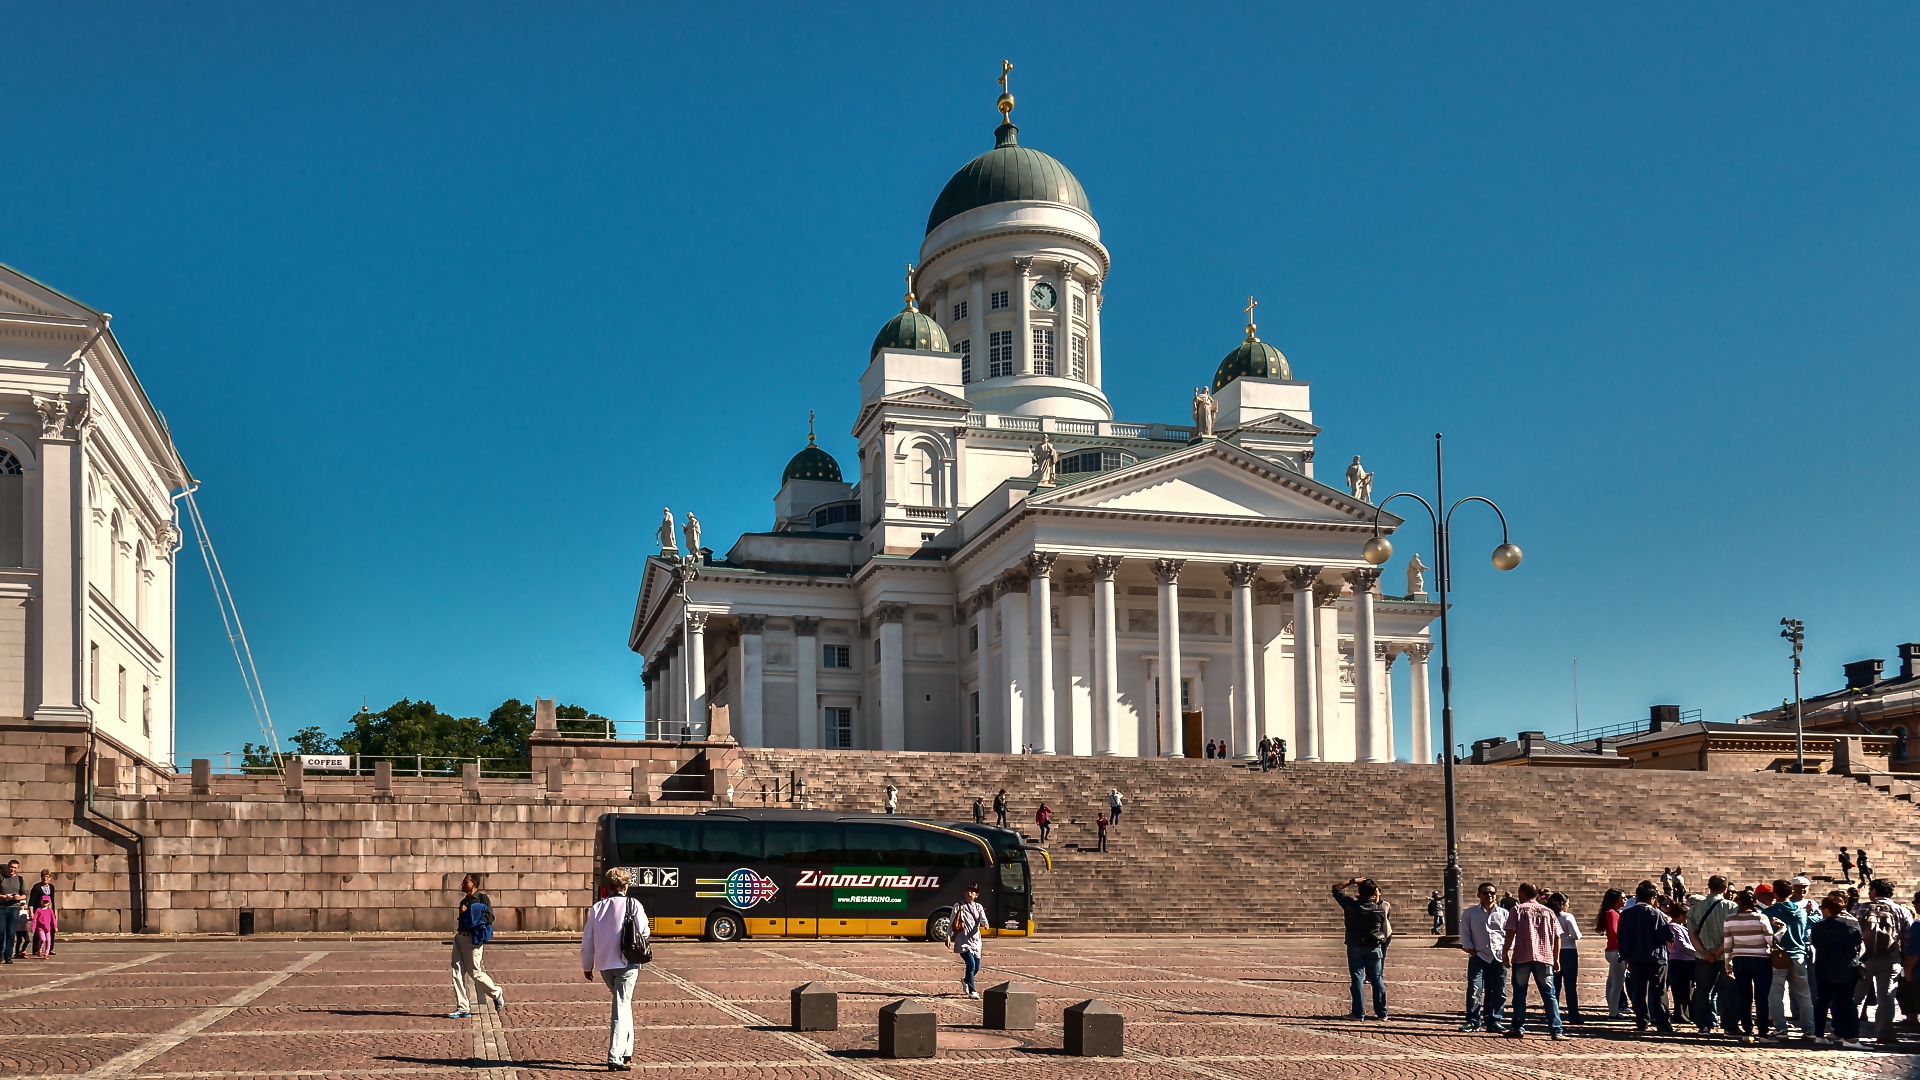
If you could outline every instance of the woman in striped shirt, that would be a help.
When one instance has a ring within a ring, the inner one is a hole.
[[[1722,950],[1729,958],[1736,996],[1733,1017],[1743,1034],[1742,1041],[1750,1045],[1758,1040],[1781,1041],[1770,1029],[1769,1000],[1773,974],[1769,953],[1777,931],[1772,919],[1756,910],[1757,898],[1753,889],[1745,889],[1735,899],[1739,910],[1725,918]]]

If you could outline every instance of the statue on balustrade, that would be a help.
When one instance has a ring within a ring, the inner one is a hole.
[[[1213,438],[1218,409],[1217,403],[1206,387],[1196,387],[1192,405],[1192,413],[1195,431],[1195,438],[1202,439]]]
[[[657,536],[660,546],[660,551],[663,556],[677,556],[678,552],[675,533],[675,522],[670,509],[663,507],[663,515],[662,522],[657,531]]]
[[[1351,494],[1364,503],[1371,504],[1371,488],[1374,474],[1364,469],[1359,455],[1355,455],[1347,471],[1346,476]]]
[[[1034,475],[1038,486],[1049,487],[1053,485],[1059,461],[1058,451],[1051,443],[1049,434],[1043,433],[1041,442],[1035,446],[1032,452],[1032,458],[1035,470]]]
[[[701,536],[701,526],[698,520],[692,512],[688,512],[683,526],[683,532],[688,551],[687,558],[698,563],[701,556],[700,540]]]

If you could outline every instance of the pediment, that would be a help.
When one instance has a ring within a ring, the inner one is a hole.
[[[933,410],[939,412],[966,414],[973,411],[973,405],[964,398],[930,387],[924,386],[884,396],[868,402],[862,407],[853,429],[856,435],[865,430],[875,417],[885,410],[896,408]]]
[[[1238,433],[1255,433],[1317,435],[1322,431],[1319,427],[1299,420],[1284,413],[1276,412],[1251,423],[1245,424],[1231,430]]]
[[[1172,455],[1154,459],[1030,498],[1027,505],[1173,517],[1237,518],[1349,525],[1374,521],[1375,509],[1344,492],[1279,467],[1222,442],[1208,441]],[[1380,514],[1383,528],[1390,529],[1401,523],[1393,514]]]
[[[0,265],[0,313],[91,321],[97,314],[82,304],[10,267]]]

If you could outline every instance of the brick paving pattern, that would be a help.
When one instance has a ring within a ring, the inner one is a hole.
[[[1340,1077],[1626,1080],[1788,1075],[1809,1080],[1920,1075],[1920,1056],[1784,1047],[1747,1048],[1699,1037],[1634,1039],[1625,1024],[1590,1024],[1558,1044],[1531,1032],[1526,1042],[1457,1033],[1464,962],[1413,937],[1396,943],[1387,963],[1392,1019],[1349,1022],[1344,953],[1335,942],[1274,939],[1041,937],[1028,941],[988,941],[981,988],[1011,978],[1033,985],[1040,999],[1038,1031],[982,1030],[979,1004],[958,995],[959,963],[939,945],[896,941],[827,942],[661,943],[635,990],[636,1073],[690,1080],[709,1077],[820,1077],[838,1080],[942,1080],[949,1077],[1288,1080]],[[447,1077],[522,1080],[603,1071],[608,1005],[602,984],[581,980],[576,945],[498,942],[486,949],[487,966],[509,994],[504,1016],[485,1005],[470,1020],[453,1020],[445,943],[338,939],[68,942],[53,960],[19,962],[0,979],[0,1078]],[[942,1050],[934,1060],[892,1061],[876,1056],[877,1010],[904,995],[914,995],[939,1012]],[[1088,996],[1104,999],[1126,1014],[1126,1058],[1076,1060],[1062,1054],[1061,1009]],[[789,988],[816,979],[840,993],[841,1029],[800,1035],[786,1030]],[[1583,1001],[1599,1003],[1606,965],[1597,952],[1583,966]]]

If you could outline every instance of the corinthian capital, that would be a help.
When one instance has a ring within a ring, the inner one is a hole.
[[[1112,581],[1125,557],[1121,556],[1094,556],[1089,559],[1089,567],[1095,578],[1105,581]]]
[[[34,395],[33,403],[39,415],[42,426],[41,436],[43,440],[59,440],[66,438],[67,403],[64,399]]]
[[[1027,569],[1030,578],[1050,578],[1052,568],[1059,557],[1057,553],[1045,552],[1033,552],[1024,557],[1023,562]]]
[[[1382,571],[1376,567],[1364,567],[1349,571],[1346,575],[1346,580],[1353,585],[1356,596],[1373,591],[1381,576]]]
[[[1323,607],[1332,605],[1339,597],[1343,590],[1343,586],[1337,582],[1332,583],[1317,583],[1311,588],[1317,605]]]
[[[1186,560],[1180,559],[1161,558],[1156,560],[1154,566],[1154,573],[1159,583],[1164,586],[1171,586],[1177,584],[1178,578]]]
[[[1431,653],[1432,645],[1428,643],[1408,643],[1401,646],[1402,650],[1406,652],[1414,661],[1424,662]]]
[[[692,632],[704,632],[709,616],[707,612],[688,612],[685,617],[687,629]]]
[[[1320,566],[1300,565],[1289,568],[1287,572],[1288,581],[1296,591],[1313,588],[1324,567]]]
[[[1261,564],[1249,562],[1236,562],[1228,565],[1225,569],[1225,573],[1231,585],[1236,589],[1251,587],[1258,575]]]

